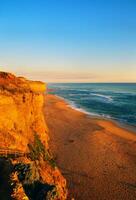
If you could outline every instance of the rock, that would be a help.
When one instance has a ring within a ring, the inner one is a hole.
[[[57,196],[57,200],[62,199],[62,200],[66,199],[67,193],[66,182],[57,167],[53,168],[48,160],[45,160],[42,156],[38,158],[40,160],[32,161],[28,155],[30,151],[29,146],[34,143],[34,136],[36,132],[40,142],[46,150],[45,152],[49,150],[48,141],[49,140],[48,133],[48,128],[44,119],[43,111],[44,101],[44,96],[46,89],[46,84],[39,81],[30,81],[22,77],[17,77],[12,74],[4,72],[0,72],[0,149],[9,149],[12,153],[15,152],[17,156],[21,151],[25,156],[21,158],[15,158],[12,161],[13,165],[18,163],[22,163],[21,166],[27,166],[31,166],[32,175],[30,176],[31,180],[28,180],[28,183],[37,182],[40,184],[52,185],[58,189],[59,199]],[[17,197],[15,188],[13,196],[17,198],[15,199],[20,199],[19,190],[22,194],[24,190],[23,188],[24,186],[22,182],[17,178],[18,182]],[[27,167],[24,167],[24,175],[27,174]],[[12,175],[13,176],[18,171],[14,171]],[[24,197],[29,199],[26,193]],[[7,155],[10,157],[12,155]]]

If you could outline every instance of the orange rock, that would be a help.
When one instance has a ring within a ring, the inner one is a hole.
[[[26,153],[30,150],[27,145],[33,143],[34,139],[34,135],[36,132],[45,148],[48,150],[48,129],[44,119],[43,111],[44,101],[44,96],[46,89],[46,84],[38,81],[30,81],[22,77],[17,77],[9,73],[0,72],[0,149],[5,149],[5,148]],[[67,193],[66,186],[66,182],[57,167],[54,168],[50,166],[49,162],[39,157],[39,161],[33,161],[39,171],[40,177],[43,183],[51,184],[55,185],[59,193],[59,197],[55,200],[63,199],[62,200],[66,199]],[[24,158],[17,158],[12,161],[13,165],[16,163],[32,163],[31,159],[23,157]],[[19,196],[24,193],[23,189],[20,185],[23,183],[18,183],[19,187],[17,190],[17,194],[15,193],[16,189],[14,191],[14,196],[21,198]],[[20,195],[18,194],[21,190]]]

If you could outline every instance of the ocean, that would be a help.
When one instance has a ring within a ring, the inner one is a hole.
[[[127,125],[130,125],[136,128],[136,83],[62,83],[56,83],[58,84],[53,83],[52,84],[48,84],[48,88],[51,89],[50,92],[63,98],[73,107],[76,109],[80,110],[89,114],[92,116],[98,117],[102,117],[120,122]]]

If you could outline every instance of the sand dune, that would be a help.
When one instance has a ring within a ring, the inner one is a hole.
[[[66,177],[69,189],[69,198],[73,197],[77,200],[136,200],[136,135],[127,130],[121,128],[114,123],[109,121],[98,119],[93,119],[86,115],[67,106],[65,102],[57,97],[52,95],[47,95],[45,109],[46,113],[45,117],[50,131],[50,144],[57,163],[61,169],[64,176]]]

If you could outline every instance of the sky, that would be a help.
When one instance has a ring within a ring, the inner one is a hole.
[[[136,0],[0,0],[0,71],[6,71],[35,80],[35,79],[47,82],[136,82]]]

